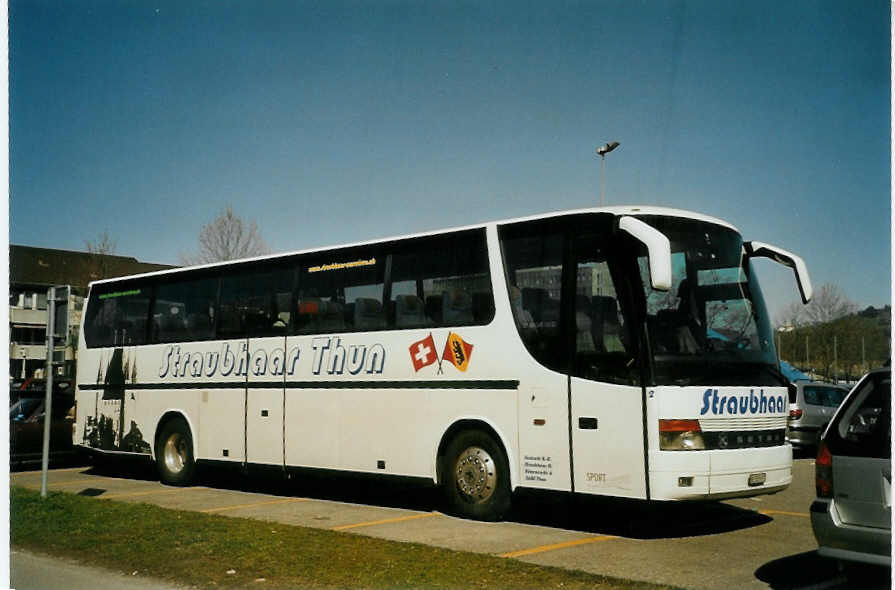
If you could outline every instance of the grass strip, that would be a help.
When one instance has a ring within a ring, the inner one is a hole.
[[[82,563],[201,588],[443,588],[448,589],[503,588],[522,589],[531,588],[660,590],[672,587],[609,578],[576,571],[534,565],[515,560],[337,532],[225,516],[167,509],[147,504],[101,501],[63,492],[52,492],[42,501],[38,493],[15,485],[10,492],[11,546],[39,553],[75,559]]]

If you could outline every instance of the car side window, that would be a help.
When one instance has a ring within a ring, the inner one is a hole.
[[[889,374],[878,374],[867,378],[862,386],[857,390],[842,414],[835,429],[836,440],[831,442],[831,451],[837,454],[860,457],[887,458],[891,456],[890,442],[891,422],[891,378]]]
[[[814,387],[810,387],[806,386],[803,390],[803,396],[806,403],[812,405],[822,405],[820,392],[820,388]]]

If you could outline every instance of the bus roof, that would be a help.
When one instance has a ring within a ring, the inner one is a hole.
[[[133,275],[110,278],[90,282],[90,286],[97,284],[112,283],[127,279],[144,278],[169,275],[184,272],[256,262],[343,248],[356,247],[406,239],[437,235],[450,232],[477,229],[490,226],[591,213],[609,213],[616,216],[660,216],[685,218],[709,223],[726,227],[740,233],[736,227],[722,220],[702,214],[679,209],[657,206],[607,206],[603,207],[556,211],[520,217],[447,228],[397,236],[390,236],[357,242],[331,245],[277,253],[248,258],[231,260],[169,269]]]

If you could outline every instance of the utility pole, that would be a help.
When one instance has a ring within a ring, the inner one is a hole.
[[[47,321],[46,342],[47,346],[46,367],[46,387],[44,413],[42,459],[41,498],[47,498],[47,486],[51,429],[52,417],[53,383],[55,368],[58,364],[55,359],[57,334],[56,329],[57,323],[62,328],[65,345],[62,350],[62,365],[65,365],[65,353],[68,343],[69,306],[68,306],[71,290],[70,286],[49,287],[47,298]],[[61,295],[62,299],[57,301],[57,293]]]
[[[47,331],[46,384],[43,433],[42,464],[41,498],[47,498],[47,485],[52,408],[53,373],[55,346],[55,317],[56,287],[51,287],[48,292],[47,301]]]

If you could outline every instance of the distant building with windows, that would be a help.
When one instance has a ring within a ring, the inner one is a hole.
[[[59,368],[60,374],[73,376],[81,314],[88,284],[95,280],[174,268],[168,265],[141,262],[132,257],[99,254],[16,245],[9,245],[9,266],[10,378],[43,377],[47,353],[46,333],[47,325],[47,291],[51,286],[70,285],[71,289],[68,324],[70,346],[56,354],[64,357],[65,366]]]
[[[614,296],[615,292],[610,275],[605,263],[593,266],[580,265],[577,270],[576,294],[588,297],[608,295]],[[551,299],[559,301],[561,292],[561,267],[550,268],[520,269],[516,271],[517,286],[521,289],[531,288],[544,290]]]

